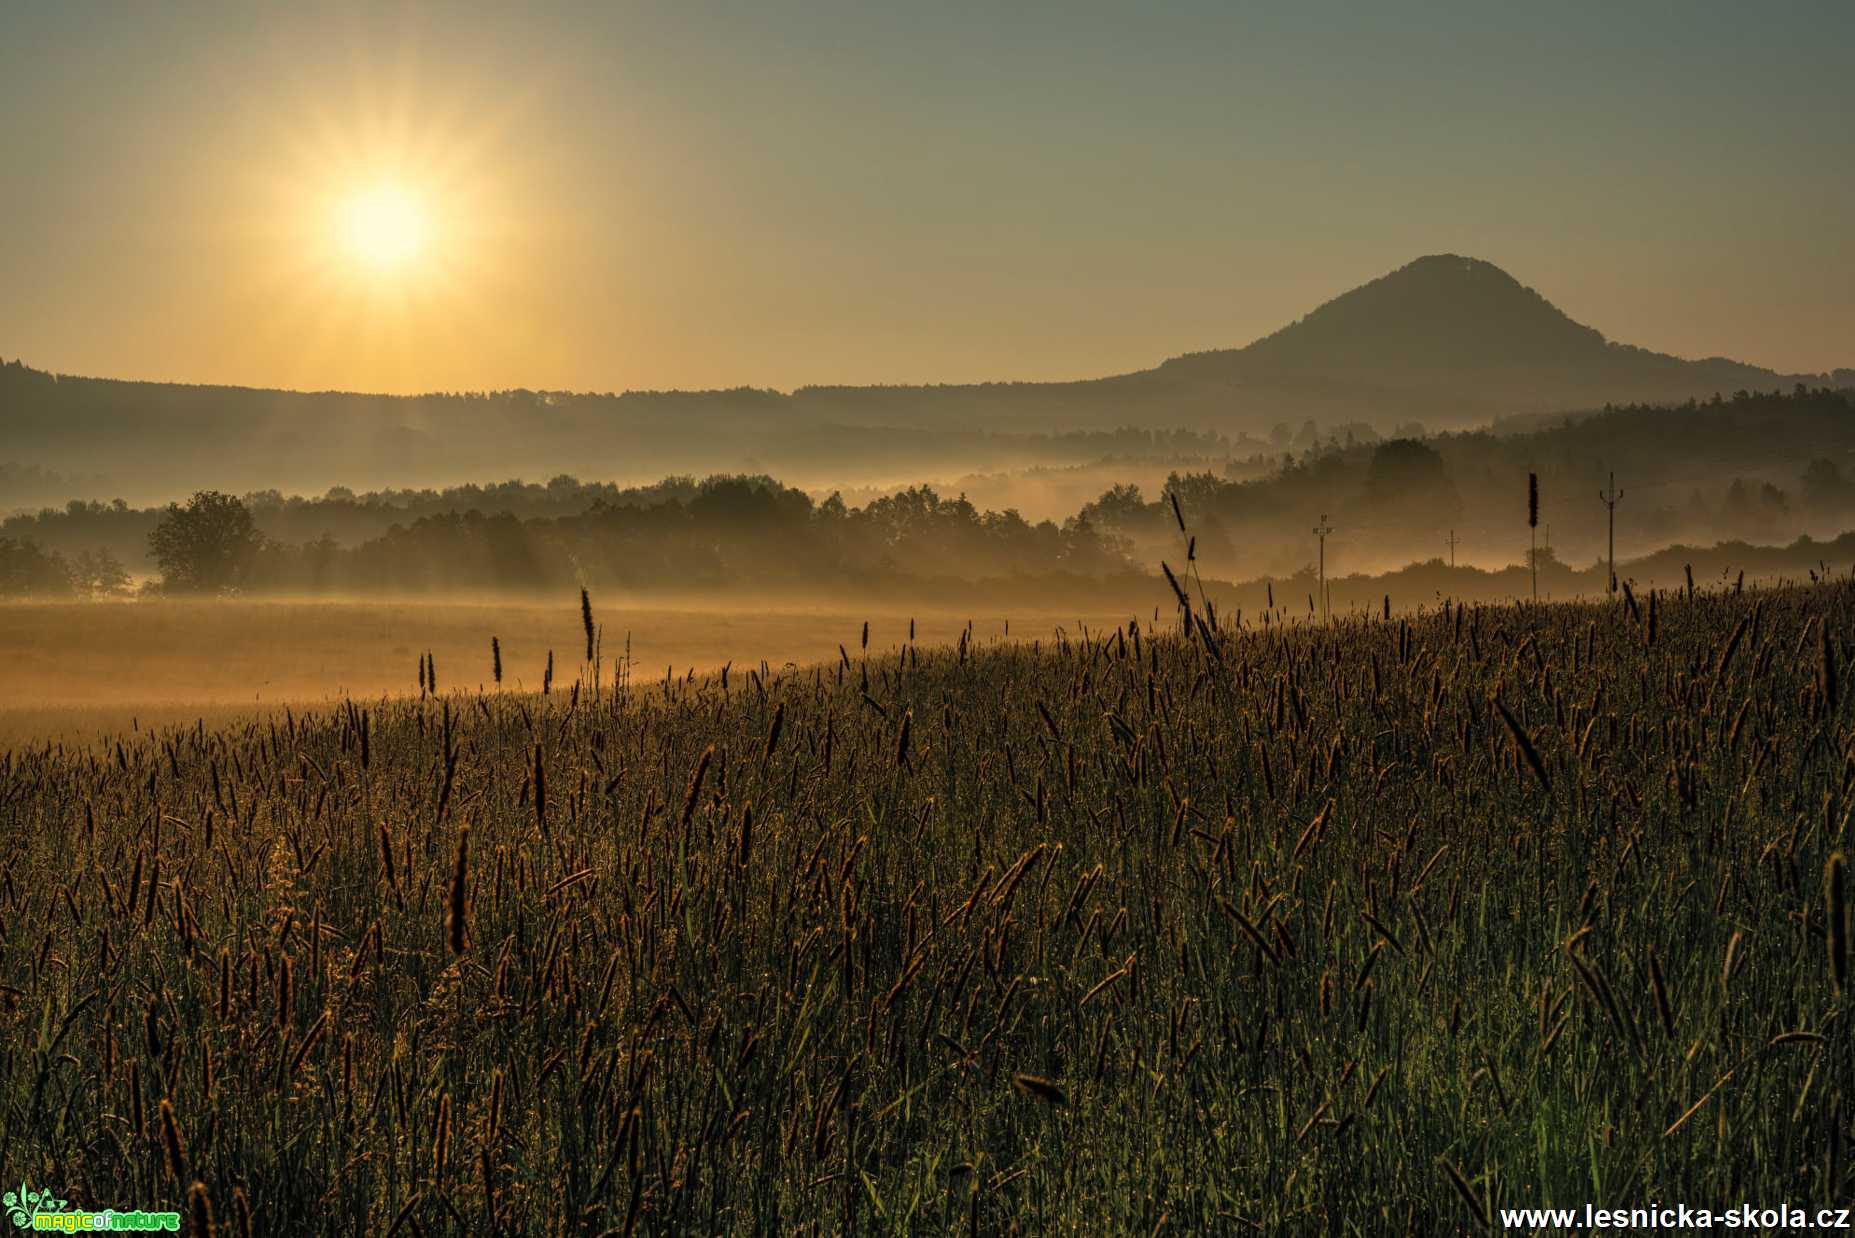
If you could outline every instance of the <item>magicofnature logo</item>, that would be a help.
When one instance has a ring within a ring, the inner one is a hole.
[[[109,1231],[120,1232],[179,1231],[179,1212],[160,1212],[107,1210],[100,1212],[68,1209],[69,1200],[56,1198],[49,1189],[33,1191],[22,1181],[18,1189],[0,1196],[0,1206],[6,1209],[8,1217],[16,1228],[47,1232],[71,1233]]]

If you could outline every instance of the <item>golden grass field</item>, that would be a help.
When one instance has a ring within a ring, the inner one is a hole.
[[[501,641],[505,689],[538,691],[550,648],[556,659],[556,684],[565,688],[581,664],[585,646],[577,597],[541,601],[179,600],[0,604],[0,749],[43,741],[81,742],[125,731],[205,719],[209,725],[280,707],[418,693],[417,659],[432,653],[441,690],[491,686],[490,638]],[[734,664],[779,667],[837,658],[839,644],[856,652],[867,620],[871,649],[889,648],[907,639],[911,620],[922,645],[953,643],[970,619],[974,641],[1030,639],[1127,622],[1127,614],[1085,614],[1018,607],[987,613],[919,608],[774,605],[752,608],[697,602],[627,607],[593,598],[596,620],[603,628],[603,677],[610,679],[629,642],[634,683]]]
[[[486,691],[466,611],[270,607],[148,611],[172,629],[162,673],[213,654],[250,669],[300,638],[290,674],[391,672],[430,634],[440,696],[334,702],[266,720],[140,732],[102,752],[42,745],[0,753],[0,1156],[19,1191],[180,1213],[204,1234],[1434,1234],[1495,1231],[1508,1209],[1745,1201],[1763,1232],[1831,1221],[1855,1194],[1848,862],[1855,720],[1848,684],[1855,581],[1652,596],[1606,604],[1480,606],[1238,629],[1181,605],[1178,620],[1044,640],[912,645],[901,618],[834,615],[762,615],[765,647],[832,651],[823,666],[651,682],[627,693]],[[88,675],[129,674],[150,651],[126,608],[12,614],[55,622]],[[511,672],[585,645],[566,606],[508,635]],[[671,611],[643,630],[665,651],[756,635]]]

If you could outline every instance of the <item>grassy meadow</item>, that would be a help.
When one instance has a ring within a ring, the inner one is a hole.
[[[434,600],[161,598],[120,602],[44,601],[0,603],[0,748],[41,742],[94,743],[150,726],[229,722],[285,706],[326,708],[342,700],[419,694],[419,659],[431,653],[441,690],[493,688],[492,636],[502,649],[505,690],[540,692],[550,650],[564,683],[584,643],[580,614],[570,593],[554,604],[495,596]],[[1067,610],[1013,604],[985,607],[804,605],[780,598],[754,604],[692,597],[601,609],[603,673],[610,677],[630,654],[634,679],[715,670],[728,663],[776,668],[836,658],[840,644],[858,641],[865,622],[877,642],[902,641],[913,627],[920,642],[951,642],[971,624],[973,640],[1052,635],[1059,628],[1116,622],[1096,607]]]
[[[360,654],[284,606],[267,640],[202,673],[207,684],[250,685],[255,663],[350,687],[355,701],[139,731],[103,747],[16,746],[0,760],[0,1162],[91,1207],[180,1208],[230,1233],[1433,1232],[1486,1228],[1504,1206],[1848,1202],[1851,1196],[1848,816],[1855,727],[1847,665],[1854,584],[1485,608],[1257,628],[1102,626],[1015,644],[897,621],[804,634],[804,618],[746,619],[731,672],[667,676],[649,652],[623,692],[611,684],[614,615],[605,622],[604,682],[587,683],[580,615],[568,606],[517,644],[498,615],[435,650],[438,693],[416,695],[416,654],[380,635]],[[174,612],[170,646],[211,652],[221,611]],[[490,684],[486,638],[499,625],[525,691]],[[133,651],[73,632],[100,683]],[[534,693],[547,639],[559,659],[552,693]]]

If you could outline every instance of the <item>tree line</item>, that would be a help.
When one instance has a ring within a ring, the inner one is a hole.
[[[1524,562],[1528,545],[1524,498],[1528,475],[1537,475],[1542,497],[1541,534],[1579,558],[1605,543],[1608,512],[1596,497],[1613,471],[1631,495],[1618,510],[1618,542],[1635,554],[1676,542],[1781,541],[1805,532],[1839,532],[1855,514],[1855,391],[1799,386],[1788,392],[1745,392],[1672,406],[1620,405],[1516,434],[1488,430],[1348,444],[1329,437],[1280,458],[1278,467],[1262,478],[1232,479],[1207,472],[1171,474],[1161,494],[1148,495],[1131,485],[1115,486],[1078,513],[1093,525],[1126,536],[1143,559],[1173,540],[1172,497],[1176,497],[1196,534],[1202,570],[1227,575],[1283,575],[1297,570],[1312,554],[1309,527],[1322,511],[1342,533],[1347,561],[1385,566],[1429,559],[1456,534],[1471,559]]]
[[[528,589],[585,581],[652,589],[711,588],[740,583],[854,587],[871,581],[1139,574],[1179,548],[1170,505],[1175,498],[1192,526],[1198,570],[1225,579],[1287,579],[1312,566],[1311,519],[1325,512],[1339,530],[1330,570],[1367,574],[1434,558],[1447,541],[1464,546],[1464,562],[1524,563],[1531,541],[1521,500],[1529,476],[1539,479],[1541,555],[1586,563],[1603,547],[1608,511],[1596,496],[1613,468],[1629,492],[1618,514],[1620,547],[1628,558],[1674,542],[1785,541],[1801,533],[1838,534],[1855,514],[1855,392],[1803,388],[1674,406],[1613,408],[1522,433],[1481,432],[1373,441],[1367,437],[1276,436],[1301,449],[1260,480],[1174,472],[1157,496],[1117,484],[1059,524],[979,507],[921,486],[852,507],[836,494],[821,501],[765,475],[671,476],[651,485],[625,487],[558,476],[547,482],[355,493],[339,486],[314,499],[263,491],[236,498],[210,490],[166,509],[81,501],[0,522],[0,596],[120,592],[128,571],[151,565],[171,592]]]
[[[30,541],[0,536],[0,597],[102,597],[126,595],[130,590],[131,578],[118,559],[106,549],[81,552],[73,557],[45,549]]]
[[[531,590],[585,583],[654,590],[816,585],[836,579],[848,587],[888,581],[1060,574],[1093,577],[1127,574],[1135,570],[1119,540],[1077,519],[1031,523],[1014,511],[981,511],[963,497],[949,499],[921,486],[853,508],[834,495],[822,502],[765,477],[715,476],[698,483],[668,482],[651,501],[615,501],[603,495],[574,515],[521,518],[508,511],[442,511],[393,525],[382,534],[348,546],[327,535],[292,544],[264,535],[247,500],[208,490],[164,508],[148,533],[148,556],[160,574],[149,588],[173,594]],[[0,590],[9,594],[99,592],[79,585],[95,556],[74,560],[9,537]],[[110,589],[127,582],[117,563]]]

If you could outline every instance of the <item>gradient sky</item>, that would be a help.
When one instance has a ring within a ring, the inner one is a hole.
[[[67,373],[318,389],[636,388],[1082,377],[1142,368],[1182,351],[1241,344],[1416,256],[1443,250],[1487,258],[1610,337],[1688,356],[1723,354],[1791,371],[1855,365],[1854,4],[1702,0],[1657,4],[1356,3],[523,5],[0,3],[0,355]],[[399,273],[372,273],[331,239],[334,204],[357,187],[389,180],[428,202],[430,236],[421,257]]]

